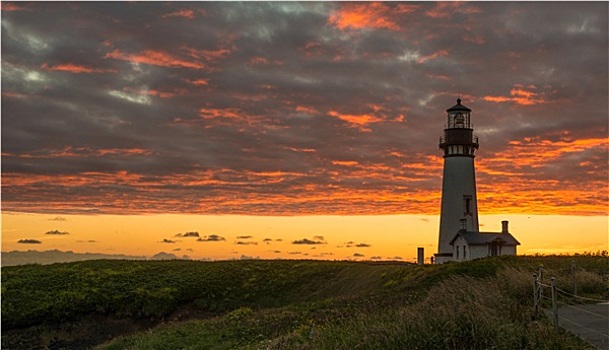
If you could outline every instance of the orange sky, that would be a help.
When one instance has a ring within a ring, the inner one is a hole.
[[[69,250],[80,253],[91,252],[149,257],[159,252],[172,253],[180,257],[185,255],[194,259],[239,259],[243,257],[306,259],[402,260],[415,261],[417,247],[424,247],[427,257],[436,252],[438,228],[438,215],[308,216],[289,216],[279,217],[226,215],[222,216],[192,215],[61,215],[2,213],[2,250]],[[510,220],[510,230],[522,244],[518,249],[520,254],[544,254],[596,252],[607,249],[608,218],[599,216],[521,215],[508,214],[504,215],[481,215],[481,231],[500,231],[502,220]],[[37,244],[21,244],[17,242],[25,237],[41,242]],[[201,242],[196,237],[178,237],[187,232],[198,232]],[[207,240],[215,235],[217,240]]]

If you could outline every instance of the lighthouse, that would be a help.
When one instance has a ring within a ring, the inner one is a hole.
[[[438,145],[444,154],[444,162],[438,251],[435,255],[435,263],[440,264],[453,259],[454,253],[454,248],[451,242],[457,232],[463,231],[479,232],[475,171],[474,163],[475,152],[479,147],[478,140],[473,131],[473,125],[471,119],[471,109],[461,104],[461,99],[457,99],[457,104],[447,109],[447,120],[443,134]]]

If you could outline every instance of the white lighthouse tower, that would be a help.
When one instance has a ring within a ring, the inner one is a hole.
[[[454,249],[452,240],[459,231],[469,231],[478,232],[479,228],[474,164],[475,152],[479,146],[477,137],[473,135],[473,125],[470,117],[471,109],[461,104],[461,99],[457,99],[457,104],[447,109],[447,121],[443,135],[440,139],[439,146],[444,152],[444,163],[438,251],[435,255],[435,263],[440,264],[454,259]]]

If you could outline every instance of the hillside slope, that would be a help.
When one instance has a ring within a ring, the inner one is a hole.
[[[531,272],[542,262],[547,270],[567,282],[571,258],[519,258],[483,259],[468,263],[425,266],[398,264],[316,261],[234,261],[212,262],[180,261],[93,261],[43,266],[29,265],[2,269],[2,348],[26,348],[85,349],[123,334],[146,331],[115,340],[101,348],[112,349],[190,349],[268,348],[275,349],[307,348],[314,349],[367,348],[372,349],[445,348],[562,348],[566,346],[584,347],[579,340],[564,334],[557,336],[545,320],[532,320],[530,304]],[[582,270],[580,292],[608,296],[607,281],[602,278],[609,260],[601,256],[576,257]]]

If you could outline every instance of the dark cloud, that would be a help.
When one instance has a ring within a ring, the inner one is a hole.
[[[361,248],[362,247],[371,247],[371,245],[370,244],[362,243],[358,243],[360,244],[356,244],[355,247]]]
[[[48,220],[51,221],[66,221],[67,219],[63,217],[57,216],[59,217],[56,217]]]
[[[382,257],[378,256],[373,256],[369,259],[372,260],[382,260]]]
[[[23,244],[41,244],[42,242],[40,240],[32,239],[21,239],[16,243]]]
[[[45,235],[69,235],[69,232],[56,230],[46,231]]]
[[[164,243],[173,244],[177,242],[174,240],[166,239],[162,239],[164,240],[160,241],[160,243]]]
[[[219,236],[215,234],[211,234],[213,235],[205,236],[201,237],[197,239],[197,241],[202,242],[214,242],[225,241],[227,240],[223,237]]]
[[[273,240],[269,238],[265,238],[264,240],[263,238],[263,242],[267,244],[270,244],[272,241]]]
[[[237,236],[236,239],[249,239],[253,238],[252,236],[248,235],[246,236]]]
[[[296,240],[292,242],[292,244],[301,245],[310,245],[325,244],[325,242],[323,241],[316,240],[312,240],[305,238],[304,239]]]
[[[85,213],[183,213],[271,215],[278,214],[356,214],[437,213],[442,160],[436,144],[444,126],[445,112],[459,94],[470,108],[480,142],[478,182],[485,193],[513,192],[520,201],[487,200],[489,210],[534,211],[605,215],[607,166],[608,27],[606,2],[478,2],[472,3],[222,2],[162,3],[151,2],[32,2],[2,8],[2,197],[4,211]]]
[[[235,244],[240,245],[258,245],[258,242],[248,241],[236,241]]]
[[[354,252],[353,257],[364,257],[366,256],[360,253],[355,253]]]
[[[179,237],[200,237],[199,232],[195,231],[188,231],[190,232],[180,233],[179,233],[174,236]]]

